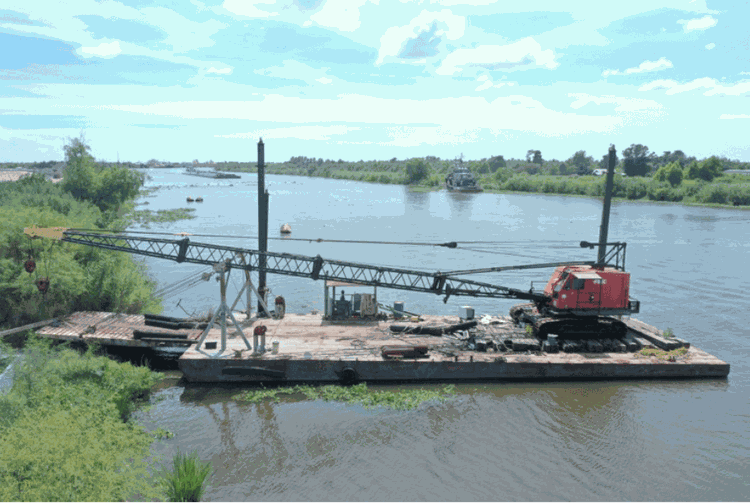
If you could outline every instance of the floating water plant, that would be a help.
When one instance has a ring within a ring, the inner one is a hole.
[[[437,401],[444,402],[457,393],[454,385],[446,385],[439,389],[429,390],[424,389],[393,391],[376,391],[369,389],[365,382],[354,386],[348,386],[330,385],[317,387],[306,385],[299,385],[292,387],[285,387],[254,390],[248,390],[234,397],[239,400],[256,403],[268,400],[279,402],[281,395],[302,395],[309,400],[337,401],[352,404],[357,403],[362,405],[366,408],[385,407],[397,410],[410,410],[415,408],[425,401]]]

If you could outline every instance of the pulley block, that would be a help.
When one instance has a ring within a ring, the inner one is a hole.
[[[45,293],[49,290],[50,283],[49,279],[45,277],[39,277],[35,282],[36,285],[38,289],[41,293]]]

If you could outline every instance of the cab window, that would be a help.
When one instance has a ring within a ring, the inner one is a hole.
[[[584,289],[585,285],[585,279],[575,278],[573,280],[572,288],[575,290],[579,290]]]

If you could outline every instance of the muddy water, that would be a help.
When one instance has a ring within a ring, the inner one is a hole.
[[[197,450],[202,458],[212,462],[215,471],[204,499],[215,500],[749,500],[750,404],[750,367],[747,362],[750,283],[745,262],[750,244],[750,212],[636,203],[614,203],[609,239],[628,241],[627,266],[632,275],[632,295],[642,301],[641,320],[666,328],[733,365],[727,380],[590,382],[459,385],[456,399],[403,412],[315,401],[246,404],[233,398],[242,388],[182,385],[175,376],[156,393],[154,406],[136,417],[149,428],[165,427],[176,437],[155,443],[153,452],[167,461],[176,450]],[[285,221],[292,225],[294,237],[396,241],[497,241],[498,245],[464,245],[474,250],[380,245],[341,245],[271,240],[270,250],[380,264],[442,271],[555,260],[592,259],[595,253],[575,247],[580,240],[596,241],[602,202],[588,199],[527,195],[411,193],[401,187],[296,177],[269,176],[271,237]],[[253,179],[217,181],[181,176],[177,172],[153,171],[151,183],[164,187],[150,201],[149,209],[181,207],[188,195],[205,197],[195,220],[152,226],[153,230],[183,230],[195,233],[257,235],[257,198]],[[457,314],[461,305],[472,305],[478,313],[505,313],[514,302],[464,298],[447,301],[430,295],[379,289],[380,302],[405,301],[407,310],[435,314]],[[305,312],[322,308],[322,285],[308,280],[268,275],[273,293],[285,295],[289,312]],[[217,304],[218,288],[212,281],[165,302],[165,314],[182,315]],[[544,284],[550,270],[475,276],[477,280],[521,288]],[[203,269],[153,259],[145,263],[161,286]],[[257,242],[212,237],[209,241],[254,248]]]

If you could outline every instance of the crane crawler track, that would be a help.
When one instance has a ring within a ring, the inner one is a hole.
[[[549,334],[557,334],[559,339],[621,338],[625,336],[628,329],[625,323],[615,318],[603,316],[557,316],[553,317],[542,315],[533,304],[520,304],[510,309],[510,316],[516,324],[526,323],[532,327],[534,335],[540,339],[546,339]]]

